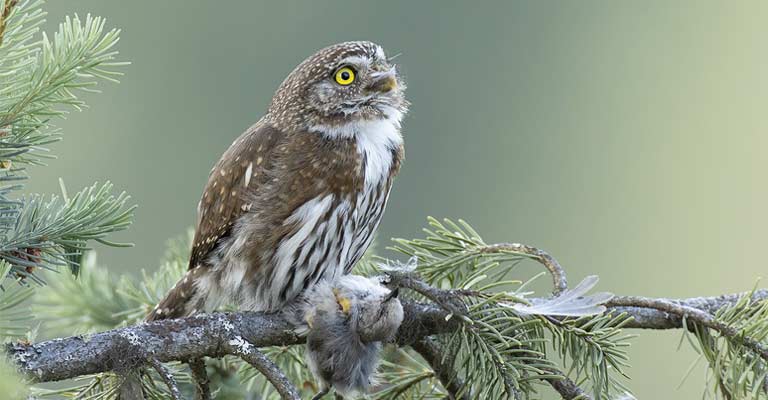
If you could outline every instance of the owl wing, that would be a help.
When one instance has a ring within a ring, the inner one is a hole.
[[[273,163],[269,158],[280,137],[280,132],[261,120],[248,129],[233,143],[216,164],[211,172],[198,207],[198,216],[190,259],[189,270],[206,263],[206,258],[219,242],[230,235],[232,228],[239,217],[248,211],[247,193],[258,189],[257,176],[263,176],[266,168]]]

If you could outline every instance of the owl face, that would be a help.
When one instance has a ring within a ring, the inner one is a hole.
[[[286,78],[274,99],[270,112],[282,115],[283,119],[291,119],[310,129],[314,125],[337,126],[362,120],[389,119],[399,119],[407,106],[404,96],[405,86],[394,65],[390,63],[381,47],[375,43],[362,41],[341,43],[322,49],[304,61]]]
[[[327,63],[324,71],[319,74],[307,93],[310,106],[317,112],[325,117],[343,116],[368,119],[383,118],[397,110],[402,102],[402,83],[397,74],[395,67],[388,62],[381,47],[371,44],[368,46],[359,46],[361,50],[349,50],[340,52],[333,62]]]

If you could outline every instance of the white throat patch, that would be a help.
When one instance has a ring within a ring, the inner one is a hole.
[[[346,138],[355,137],[357,144],[357,149],[360,155],[366,159],[365,174],[365,184],[378,184],[382,179],[386,179],[389,175],[393,159],[392,150],[397,148],[404,142],[400,130],[400,121],[403,113],[393,108],[386,110],[387,118],[354,122],[338,126],[314,125],[311,130],[332,138]]]

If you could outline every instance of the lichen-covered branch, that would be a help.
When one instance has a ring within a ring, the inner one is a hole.
[[[170,370],[161,363],[157,359],[151,358],[149,361],[150,365],[157,371],[163,381],[168,387],[172,400],[182,400],[181,392],[175,378]]]
[[[683,327],[683,315],[652,307],[647,307],[645,300],[667,302],[685,307],[689,307],[713,315],[722,308],[735,305],[739,299],[750,293],[737,293],[715,296],[698,297],[685,299],[649,298],[633,296],[635,301],[627,301],[620,297],[616,297],[607,304],[610,312],[616,314],[625,313],[633,317],[624,326],[628,328],[653,329],[678,329]],[[760,289],[752,293],[752,301],[760,301],[768,299],[768,289]]]
[[[768,347],[747,336],[743,336],[738,330],[730,326],[715,319],[711,313],[685,304],[663,299],[655,299],[636,296],[617,296],[610,300],[607,304],[616,306],[642,308],[663,312],[697,323],[705,327],[709,328],[730,339],[740,341],[747,347],[761,356],[764,360],[768,361]]]
[[[197,396],[197,400],[211,400],[212,397],[210,387],[210,380],[206,368],[204,360],[201,358],[195,358],[188,361],[191,372],[192,378],[195,384]]]
[[[203,357],[219,357],[230,354],[237,355],[229,342],[241,338],[256,348],[279,345],[291,345],[303,342],[293,331],[288,321],[280,315],[249,312],[204,314],[187,318],[151,322],[89,335],[74,336],[31,344],[21,342],[6,344],[7,355],[18,364],[21,372],[36,382],[55,381],[112,370],[126,370],[144,365],[153,358],[161,362],[185,361]],[[404,346],[422,337],[455,329],[458,322],[445,322],[446,313],[436,306],[405,302],[406,317],[397,341]]]
[[[280,314],[267,314],[248,312],[207,314],[181,319],[159,321],[112,330],[87,336],[75,336],[31,344],[18,342],[5,345],[7,354],[27,377],[36,382],[56,381],[96,373],[144,365],[153,358],[161,362],[182,361],[203,357],[218,357],[234,353],[227,343],[239,336],[257,348],[278,345],[291,345],[301,343],[302,339],[294,333],[289,323]],[[453,331],[461,323],[455,318],[446,319],[449,313],[440,307],[435,305],[404,301],[405,319],[396,339],[399,345],[409,345],[427,336]],[[609,307],[609,313],[626,313],[634,318],[625,327],[645,329],[682,329],[682,317],[669,312],[625,301],[618,305]],[[740,295],[721,296],[686,299],[649,299],[657,301],[663,301],[712,313],[721,308],[733,305]],[[768,289],[754,292],[754,300],[768,299]]]
[[[225,351],[230,352],[247,362],[262,374],[276,389],[283,399],[290,400],[302,400],[296,388],[278,367],[266,355],[261,352],[250,343],[239,336],[233,339],[225,343]]]

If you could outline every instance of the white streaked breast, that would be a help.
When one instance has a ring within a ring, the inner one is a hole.
[[[276,305],[279,301],[278,297],[283,284],[286,284],[296,255],[301,246],[305,246],[319,220],[329,209],[333,201],[334,195],[329,194],[308,201],[297,209],[285,222],[286,225],[295,225],[299,228],[289,236],[280,242],[274,256],[275,263],[273,269],[271,281],[279,287],[272,288],[269,292],[269,302]],[[294,277],[294,283],[299,277]],[[317,238],[311,238],[313,241]]]

